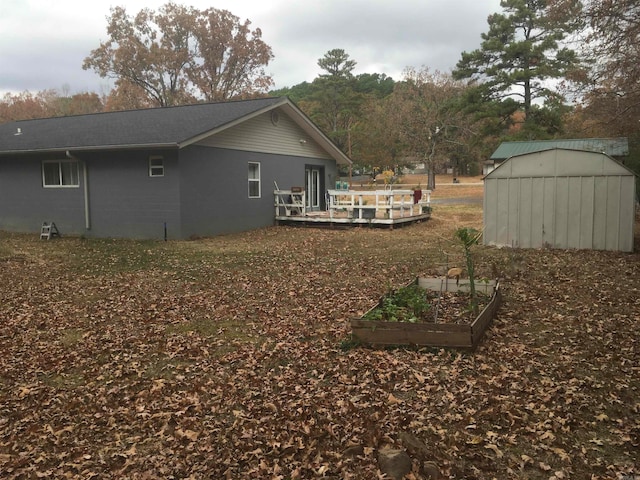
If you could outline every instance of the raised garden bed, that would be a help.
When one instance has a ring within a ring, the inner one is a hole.
[[[362,317],[351,320],[352,333],[357,340],[363,343],[375,345],[411,345],[475,349],[482,338],[484,332],[495,316],[501,300],[501,293],[499,283],[495,281],[476,281],[475,285],[479,298],[480,314],[474,318],[469,309],[469,296],[465,294],[461,304],[459,292],[469,293],[469,280],[461,280],[457,285],[455,280],[440,278],[419,278],[406,287],[424,289],[429,308],[424,313],[421,305],[418,309],[419,315],[412,314],[403,319],[381,319],[390,309],[383,296],[379,303]],[[408,296],[413,297],[409,290]]]

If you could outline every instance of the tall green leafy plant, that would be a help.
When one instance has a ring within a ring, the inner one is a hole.
[[[465,259],[469,280],[470,288],[471,306],[476,317],[479,313],[478,301],[475,287],[475,280],[474,261],[471,248],[479,243],[482,232],[472,228],[464,227],[457,230],[455,234],[456,238],[461,242],[464,250]]]

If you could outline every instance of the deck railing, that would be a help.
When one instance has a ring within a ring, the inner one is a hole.
[[[378,218],[382,221],[418,216],[429,212],[431,190],[421,190],[418,194],[413,190],[333,190],[327,190],[327,209],[330,220],[339,217],[344,218],[346,213],[347,218],[355,220],[369,220]],[[291,190],[274,190],[275,218],[290,217],[307,217],[307,212],[304,190],[293,189]]]
[[[292,216],[306,216],[305,195],[304,190],[297,189],[293,190],[274,190],[275,204],[275,218],[285,216],[287,217]]]
[[[419,215],[424,212],[424,208],[430,206],[430,190],[422,190],[418,195],[412,190],[377,190],[373,191],[359,190],[328,190],[329,203],[328,208],[330,217],[333,218],[334,212],[345,211],[353,218],[363,219],[375,218],[380,211],[384,218],[391,219]]]

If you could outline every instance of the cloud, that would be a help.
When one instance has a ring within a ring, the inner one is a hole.
[[[214,7],[228,10],[242,19],[250,19],[253,28],[260,28],[265,42],[272,46],[275,58],[266,69],[273,77],[277,88],[313,80],[321,71],[316,61],[333,48],[343,48],[357,64],[355,73],[384,73],[399,80],[404,68],[428,66],[433,70],[447,71],[454,67],[462,51],[476,49],[480,43],[480,34],[487,29],[486,17],[499,9],[499,0],[395,0],[308,0],[304,2],[293,0],[218,0]],[[110,8],[119,3],[108,0],[56,0],[4,0],[0,14],[0,92],[40,91],[68,86],[72,93],[87,91],[102,93],[113,84],[112,80],[102,79],[92,72],[82,70],[83,59],[107,37],[106,28]],[[168,1],[152,0],[128,0],[122,2],[131,16],[143,8],[157,9]],[[208,0],[193,0],[184,2],[199,9],[211,8]]]

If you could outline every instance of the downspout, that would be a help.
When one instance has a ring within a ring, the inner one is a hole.
[[[85,226],[86,230],[90,230],[91,228],[90,216],[89,201],[88,176],[87,166],[85,161],[81,161],[81,160],[74,156],[67,149],[66,154],[67,158],[77,161],[82,164],[83,176],[83,184],[84,206]]]

